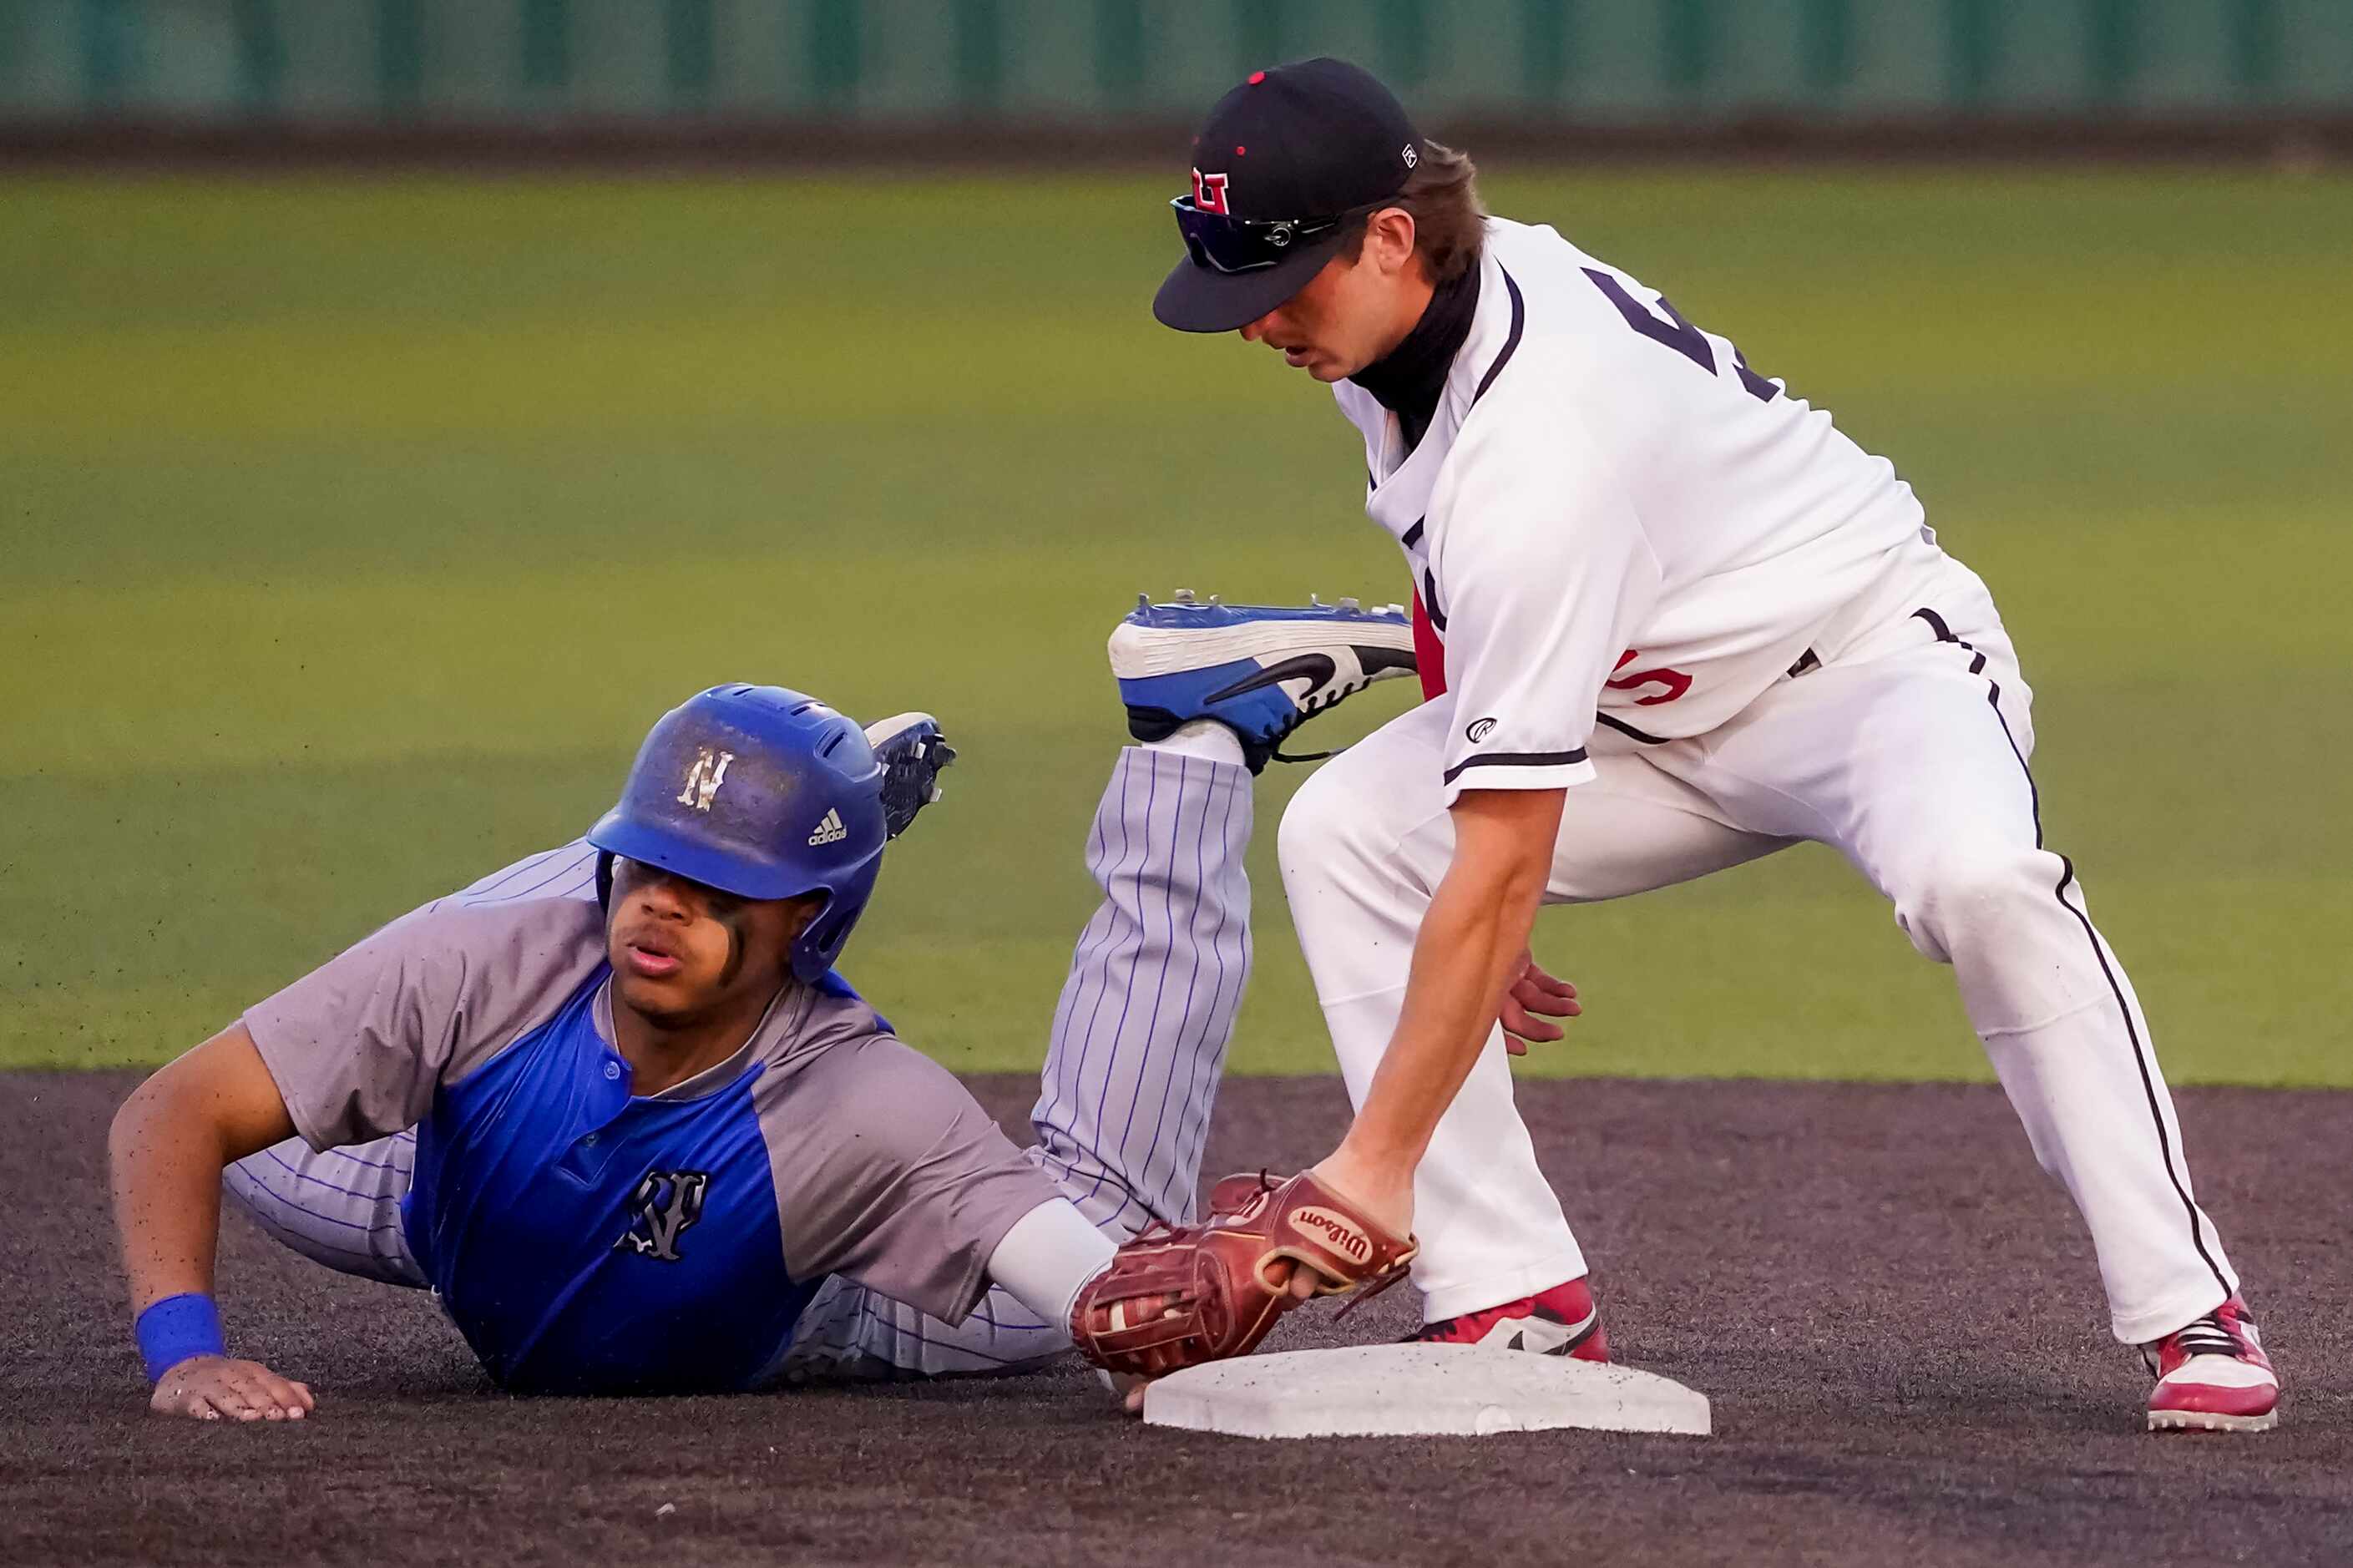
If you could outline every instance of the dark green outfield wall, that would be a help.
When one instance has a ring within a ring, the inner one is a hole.
[[[216,122],[277,116],[328,121],[557,121],[576,118],[846,114],[871,124],[996,115],[1106,121],[1187,118],[1244,70],[1282,58],[1331,51],[1363,60],[1408,91],[1427,120],[1520,114],[1664,127],[1774,111],[1834,121],[1958,113],[2263,117],[2353,112],[2353,0],[0,0],[0,118],[49,121],[165,116]]]

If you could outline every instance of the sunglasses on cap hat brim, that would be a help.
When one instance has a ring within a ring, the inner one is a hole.
[[[1279,266],[1303,248],[1336,235],[1348,221],[1376,210],[1373,206],[1358,207],[1328,218],[1263,220],[1240,218],[1201,209],[1189,194],[1173,198],[1170,206],[1193,264],[1227,275],[1242,274]]]
[[[1186,244],[1187,257],[1170,271],[1155,300],[1154,314],[1164,325],[1190,332],[1219,332],[1237,330],[1282,305],[1314,277],[1337,249],[1350,224],[1393,203],[1390,199],[1347,209],[1335,216],[1303,219],[1246,219],[1201,210],[1189,195],[1172,199],[1171,207]]]
[[[1325,219],[1242,219],[1219,212],[1203,212],[1188,195],[1169,200],[1169,211],[1176,215],[1176,232],[1184,236],[1184,248],[1196,265],[1229,277],[1281,266],[1303,249],[1338,233],[1346,216],[1329,216]]]

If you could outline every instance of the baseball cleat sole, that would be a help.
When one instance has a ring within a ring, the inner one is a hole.
[[[2153,1432],[2177,1431],[2252,1433],[2270,1431],[2278,1424],[2277,1411],[2250,1415],[2236,1415],[2221,1413],[2186,1410],[2153,1411],[2147,1415],[2147,1430]]]
[[[1163,628],[1122,624],[1110,637],[1110,664],[1116,679],[1135,679],[1324,647],[1333,644],[1387,648],[1410,655],[1413,650],[1411,628],[1369,618],[1261,622],[1219,628]]]

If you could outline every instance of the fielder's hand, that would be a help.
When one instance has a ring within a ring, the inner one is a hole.
[[[1512,1056],[1525,1055],[1528,1041],[1550,1043],[1564,1038],[1564,1029],[1537,1016],[1558,1018],[1578,1016],[1582,1010],[1574,984],[1554,977],[1524,951],[1518,975],[1505,994],[1498,1018],[1506,1034],[1505,1047]]]
[[[315,1406],[315,1400],[307,1384],[280,1377],[259,1363],[215,1355],[190,1356],[167,1370],[156,1384],[149,1406],[155,1413],[206,1420],[270,1421],[303,1419]]]
[[[1150,1228],[1118,1249],[1109,1266],[1082,1289],[1073,1308],[1071,1335],[1085,1358],[1113,1374],[1149,1380],[1198,1363],[1248,1353],[1261,1342],[1280,1315],[1308,1297],[1384,1288],[1403,1276],[1418,1247],[1412,1238],[1367,1222],[1345,1197],[1308,1173],[1280,1183],[1262,1177],[1229,1178],[1218,1184],[1209,1217],[1198,1226]]]

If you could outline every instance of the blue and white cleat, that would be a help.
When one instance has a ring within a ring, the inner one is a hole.
[[[1145,595],[1111,635],[1108,656],[1126,710],[1131,735],[1146,742],[1165,739],[1187,722],[1206,719],[1224,723],[1239,735],[1250,770],[1260,773],[1269,760],[1309,761],[1281,756],[1276,748],[1297,726],[1377,680],[1415,673],[1416,662],[1410,621],[1399,605],[1366,609],[1349,598],[1329,606],[1314,598],[1306,608],[1224,605],[1214,595],[1204,603],[1181,588],[1172,603],[1155,605]]]

